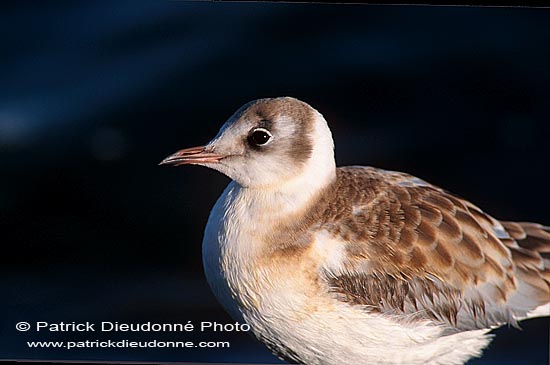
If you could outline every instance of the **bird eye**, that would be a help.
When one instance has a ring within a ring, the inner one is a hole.
[[[248,139],[249,144],[253,145],[254,146],[261,146],[265,145],[271,140],[272,136],[270,132],[265,129],[261,128],[257,128],[252,131],[253,132],[249,134]]]

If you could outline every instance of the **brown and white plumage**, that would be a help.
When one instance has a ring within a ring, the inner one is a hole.
[[[327,188],[313,214],[319,215],[315,222],[317,230],[326,230],[344,245],[347,259],[338,270],[325,270],[326,281],[339,298],[352,304],[368,306],[372,311],[429,318],[460,329],[484,328],[514,322],[534,309],[550,301],[550,228],[531,223],[499,222],[472,204],[410,175],[364,167],[338,168],[336,181]]]
[[[292,98],[263,99],[246,104],[226,122],[216,137],[204,147],[182,150],[164,160],[163,164],[200,164],[220,171],[233,179],[212,210],[203,239],[203,260],[208,281],[217,297],[231,315],[250,324],[255,335],[280,357],[303,364],[462,364],[473,356],[478,356],[489,341],[487,333],[490,329],[507,323],[514,325],[521,319],[550,314],[550,228],[537,224],[498,221],[471,203],[413,176],[369,167],[335,167],[332,136],[322,115],[305,103]]]

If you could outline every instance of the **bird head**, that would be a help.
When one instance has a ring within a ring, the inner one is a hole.
[[[190,164],[206,166],[224,174],[244,187],[257,188],[266,188],[283,185],[307,174],[321,174],[335,169],[332,135],[323,116],[308,104],[291,97],[280,97],[252,101],[239,108],[223,125],[216,136],[204,146],[182,149],[164,159],[160,164],[176,166]]]

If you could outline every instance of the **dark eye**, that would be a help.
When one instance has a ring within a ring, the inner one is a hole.
[[[248,139],[249,144],[253,145],[254,146],[262,146],[268,143],[272,137],[271,133],[265,129],[261,128],[256,128],[258,129],[255,129],[249,134]]]

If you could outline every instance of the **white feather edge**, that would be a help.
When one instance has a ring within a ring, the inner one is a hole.
[[[550,303],[545,303],[547,304],[542,305],[527,313],[526,317],[521,319],[523,319],[550,316]]]

